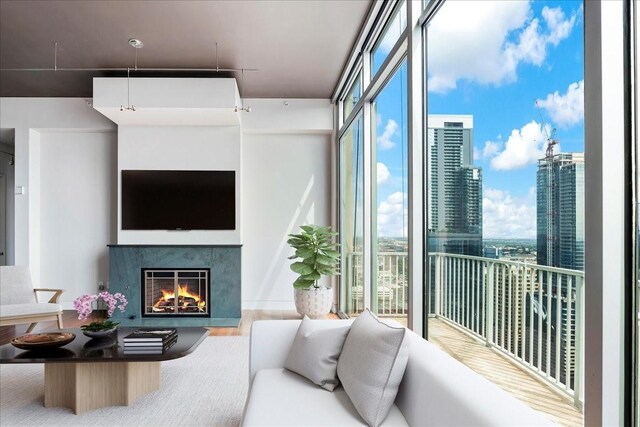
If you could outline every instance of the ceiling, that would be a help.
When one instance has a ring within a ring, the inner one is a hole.
[[[218,62],[220,68],[257,68],[256,72],[244,71],[244,98],[330,98],[371,3],[370,0],[226,1],[111,1],[23,1],[1,0],[0,5],[0,69],[17,68],[54,68],[54,43],[58,41],[57,68],[91,68],[134,67],[136,50],[128,45],[127,40],[134,37],[144,41],[144,47],[138,51],[138,68],[216,68],[215,43],[218,42]],[[127,73],[108,71],[60,71],[0,71],[0,96],[43,97],[92,97],[92,76],[121,76]],[[138,72],[132,76],[238,77],[240,73],[182,72]]]

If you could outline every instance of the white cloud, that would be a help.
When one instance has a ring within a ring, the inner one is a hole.
[[[575,24],[578,12],[574,12],[570,18],[566,18],[560,8],[543,8],[542,22],[539,17],[534,17],[529,1],[491,1],[458,0],[445,3],[429,27],[429,70],[428,87],[430,91],[444,93],[457,87],[458,80],[466,80],[484,84],[499,85],[517,80],[517,67],[522,63],[529,63],[540,67],[546,58],[549,45],[555,46],[562,40],[569,36]]]
[[[572,83],[568,86],[567,90],[563,95],[556,91],[547,95],[546,100],[538,99],[537,102],[540,107],[546,110],[554,123],[563,128],[568,128],[582,121],[584,117],[584,80]]]
[[[406,2],[403,2],[399,12],[388,28],[386,33],[380,43],[380,49],[383,53],[388,54],[394,46],[400,37],[402,32],[406,26]]]
[[[392,139],[398,132],[399,127],[397,123],[392,119],[388,119],[386,125],[382,134],[377,138],[377,142],[380,149],[385,150],[393,148],[396,144]]]
[[[495,156],[491,160],[491,167],[496,170],[509,170],[522,168],[531,164],[544,157],[546,146],[546,135],[551,131],[548,125],[543,126],[535,121],[531,121],[520,129],[513,129],[511,134],[506,142],[502,151],[496,151]],[[485,143],[485,147],[489,144],[498,144],[493,142],[489,141]],[[559,151],[560,147],[556,144],[555,151]]]
[[[497,142],[487,141],[486,140],[482,153],[482,157],[484,158],[488,158],[492,157],[497,154],[501,147],[501,144]],[[497,138],[500,139],[500,137]]]
[[[514,197],[507,191],[485,187],[483,190],[483,237],[488,238],[536,238],[536,187],[530,187],[527,196],[522,198]]]
[[[474,146],[473,149],[473,158],[474,162],[481,160],[483,156],[483,153]]]
[[[388,196],[386,200],[379,203],[377,215],[377,231],[379,236],[388,237],[402,237],[407,235],[407,223],[408,219],[407,200],[407,195],[403,192],[395,192]]]
[[[560,41],[568,37],[572,30],[576,22],[577,17],[577,13],[573,14],[570,19],[565,19],[564,13],[560,7],[552,8],[545,6],[542,11],[542,15],[549,29],[549,33],[547,38],[548,42],[556,46],[558,45]]]
[[[378,162],[377,165],[377,184],[379,185],[383,183],[387,182],[390,176],[390,172],[388,168],[384,163]]]

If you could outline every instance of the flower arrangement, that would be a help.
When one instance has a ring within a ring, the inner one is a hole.
[[[90,331],[94,332],[114,329],[119,323],[108,320],[117,308],[124,312],[128,302],[123,294],[119,293],[111,294],[107,290],[94,295],[90,295],[86,294],[79,297],[73,301],[74,307],[78,314],[78,320],[86,320],[93,311],[92,303],[101,298],[108,306],[107,315],[107,319],[99,321],[95,321],[80,327],[84,331]]]

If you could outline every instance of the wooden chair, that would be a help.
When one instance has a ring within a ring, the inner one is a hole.
[[[60,296],[64,291],[61,289],[33,288],[29,268],[25,266],[0,266],[0,326],[4,326],[31,323],[26,332],[30,333],[39,321],[48,321],[57,320],[58,328],[63,329],[63,322],[62,318],[63,308],[59,301]],[[53,296],[45,303],[39,303],[38,292],[52,292]]]

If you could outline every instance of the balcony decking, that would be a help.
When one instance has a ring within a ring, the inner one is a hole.
[[[583,416],[568,397],[562,395],[543,382],[527,372],[526,368],[518,366],[496,351],[486,347],[485,343],[454,327],[444,320],[429,317],[429,340],[460,361],[524,402],[534,409],[547,414],[554,421],[565,426],[583,426]]]

